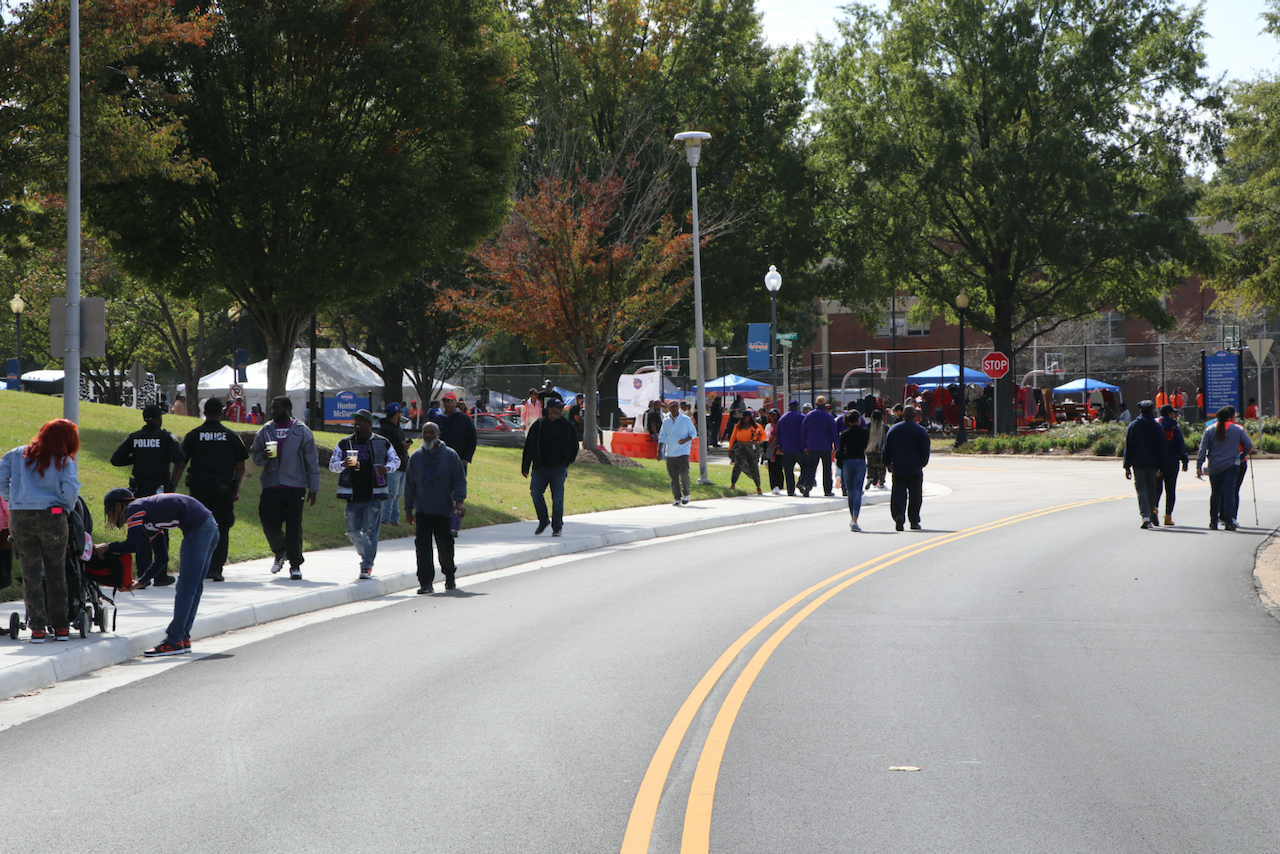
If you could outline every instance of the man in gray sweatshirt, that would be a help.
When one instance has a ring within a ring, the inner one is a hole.
[[[421,447],[410,456],[405,485],[406,522],[415,526],[415,548],[418,578],[420,583],[419,595],[434,593],[435,568],[432,551],[432,538],[438,551],[446,590],[456,590],[453,536],[450,527],[450,520],[455,513],[461,518],[465,513],[464,503],[467,489],[465,468],[459,455],[440,440],[439,426],[432,421],[423,425]]]
[[[320,470],[313,433],[305,424],[293,418],[291,400],[286,397],[276,397],[271,404],[272,421],[263,425],[255,437],[251,452],[254,463],[262,468],[259,513],[265,537],[275,556],[271,571],[278,574],[287,559],[290,566],[290,579],[301,580],[303,502],[307,501],[314,507],[319,492]]]

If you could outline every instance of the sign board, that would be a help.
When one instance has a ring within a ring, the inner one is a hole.
[[[1240,381],[1239,372],[1239,359],[1237,355],[1223,350],[1204,356],[1205,387],[1204,392],[1205,410],[1209,413],[1215,413],[1224,406],[1231,405],[1241,412],[1239,390]]]
[[[704,346],[703,351],[705,366],[705,381],[715,380],[718,376],[717,369],[717,348]],[[699,377],[697,362],[697,347],[689,347],[690,361],[690,378],[696,381]]]
[[[368,409],[371,400],[367,397],[357,397],[354,391],[340,391],[331,396],[326,396],[324,400],[324,424],[329,425],[351,425],[355,413],[361,409]]]
[[[618,406],[625,416],[638,419],[649,407],[650,401],[661,399],[662,375],[656,371],[637,374],[624,374],[619,377],[617,386],[618,396]]]
[[[1263,338],[1248,339],[1247,344],[1250,352],[1254,358],[1256,364],[1261,366],[1266,359],[1273,344],[1273,339]]]
[[[80,349],[82,357],[100,358],[105,356],[106,346],[106,332],[105,299],[87,297],[80,300]],[[65,357],[66,319],[66,298],[54,298],[49,301],[50,355],[60,360]]]
[[[994,379],[999,379],[1005,376],[1010,369],[1010,359],[1004,354],[998,351],[989,353],[983,358],[981,367],[984,373]]]
[[[789,333],[777,333],[775,337],[779,341],[796,341],[798,338],[798,333],[794,332]]]
[[[770,323],[752,323],[748,325],[747,346],[747,370],[758,371],[770,370],[770,346],[769,341]]]

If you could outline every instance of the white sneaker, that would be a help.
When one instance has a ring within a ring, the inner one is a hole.
[[[286,560],[286,556],[282,555],[277,555],[274,559],[270,572],[273,574],[278,574],[284,567]]]
[[[681,506],[682,503],[681,500],[674,500],[672,506]]]
[[[781,488],[777,487],[774,487],[771,491],[773,495],[781,495]]]
[[[371,569],[361,569],[359,573],[359,580],[371,580],[372,576]]]
[[[685,505],[689,504],[690,497],[687,495],[683,495],[680,501],[680,504]]]
[[[850,524],[850,528],[851,532],[861,532],[861,529],[856,521],[852,521]]]

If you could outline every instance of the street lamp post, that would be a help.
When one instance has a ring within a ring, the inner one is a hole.
[[[20,294],[16,294],[9,304],[12,312],[15,318],[16,342],[16,356],[18,363],[18,389],[21,390],[21,376],[22,372],[21,363],[22,358],[21,335],[21,315],[25,309],[26,305]]]
[[[233,306],[226,311],[231,324],[232,367],[233,371],[233,383],[239,382],[239,364],[237,334],[237,324],[242,315],[242,309],[238,306]]]
[[[764,278],[764,284],[770,294],[771,304],[770,351],[770,357],[771,377],[775,401],[774,405],[781,409],[781,403],[777,400],[778,388],[778,375],[774,352],[777,334],[776,305],[777,294],[782,284],[782,277],[777,271],[775,265],[771,265],[769,271]]]
[[[697,168],[699,163],[702,142],[711,138],[710,132],[690,131],[676,134],[674,140],[684,143],[686,156],[691,169],[692,193],[692,229],[694,272],[695,326],[695,346],[697,365],[698,434],[700,463],[699,484],[708,485],[712,483],[708,475],[708,449],[706,433],[706,386],[700,267],[700,248],[697,184]]]
[[[965,421],[965,397],[964,393],[966,386],[964,378],[964,367],[963,363],[965,350],[964,339],[965,313],[969,305],[969,298],[962,290],[955,299],[955,304],[959,317],[959,384],[961,391],[961,399],[958,403],[959,421],[955,444],[958,447],[967,441],[967,437]]]

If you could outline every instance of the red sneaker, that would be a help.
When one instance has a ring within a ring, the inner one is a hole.
[[[29,643],[36,644],[46,643],[46,631],[42,629],[34,629]]]
[[[66,642],[70,640],[69,629],[55,629],[55,640],[57,641]]]
[[[189,649],[184,649],[181,644],[175,644],[167,640],[155,647],[144,651],[144,657],[159,657],[179,655],[189,651]]]

